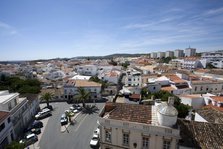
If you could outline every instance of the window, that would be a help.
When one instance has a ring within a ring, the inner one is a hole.
[[[170,149],[171,143],[171,141],[169,140],[164,140],[163,143],[163,149]]]
[[[154,91],[156,88],[157,87],[153,87]]]
[[[142,139],[142,149],[148,149],[149,147],[149,137],[145,137],[145,135]]]
[[[197,87],[195,87],[195,91],[197,91]]]
[[[7,120],[9,124],[11,121],[10,116]]]
[[[109,129],[105,130],[105,141],[107,142],[111,142],[111,130],[107,130]]]
[[[11,102],[9,102],[8,105],[8,109],[11,110],[12,109]]]
[[[123,133],[123,145],[128,146],[129,144],[129,134],[127,133]]]
[[[0,126],[0,133],[5,127],[5,123],[2,123]]]
[[[202,92],[203,88],[202,85],[200,89]]]

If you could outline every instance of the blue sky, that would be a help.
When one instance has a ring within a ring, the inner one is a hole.
[[[173,50],[178,48],[184,49],[190,46],[198,49],[198,51],[205,51],[223,49],[223,0],[0,0],[0,60],[27,60],[45,58],[67,57],[104,55],[116,53],[149,53],[155,51],[160,51]]]

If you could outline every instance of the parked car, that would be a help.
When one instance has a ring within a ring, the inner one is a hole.
[[[62,126],[68,124],[68,120],[65,114],[62,114],[60,121]]]
[[[80,111],[76,109],[72,111],[74,112],[72,113],[78,113]]]
[[[74,104],[71,106],[75,108],[74,109],[82,110],[82,107],[78,104]]]
[[[94,134],[90,142],[90,146],[93,148],[99,146],[99,136],[96,134]]]
[[[51,105],[45,107],[42,109],[46,109],[46,108],[51,110],[52,111],[53,110],[53,106]]]
[[[96,128],[93,133],[94,134],[98,135],[98,137],[100,133],[100,129],[98,128]]]
[[[76,109],[72,106],[68,109],[71,111],[75,110]]]
[[[43,127],[43,123],[40,121],[36,120],[32,123],[32,127],[35,128],[42,128]]]
[[[32,131],[31,132],[37,135],[41,133],[41,129],[39,128],[34,128],[30,130]]]
[[[38,141],[38,138],[36,134],[32,133],[27,135],[26,135],[25,139],[20,140],[19,143],[26,145],[24,146],[28,146],[32,144],[33,144]]]
[[[51,115],[51,113],[50,109],[47,108],[43,109],[40,113],[39,111],[37,115],[35,115],[35,119],[41,119]]]

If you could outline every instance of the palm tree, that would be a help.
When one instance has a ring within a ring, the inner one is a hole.
[[[69,111],[70,112],[65,112],[66,116],[66,118],[67,116],[69,121],[72,125],[73,123],[73,122],[71,118],[73,116],[74,116],[73,112]]]
[[[40,98],[41,100],[45,100],[47,104],[47,107],[51,106],[49,105],[49,101],[52,100],[52,99],[54,95],[52,93],[48,92],[47,92],[43,94],[42,94]]]
[[[90,92],[87,92],[84,88],[80,87],[79,86],[78,91],[77,100],[81,100],[84,108],[85,106],[85,102],[88,98],[89,100]]]

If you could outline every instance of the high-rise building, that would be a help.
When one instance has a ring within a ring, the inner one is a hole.
[[[191,47],[185,49],[185,57],[189,57],[197,55],[196,54],[196,49],[194,48],[189,48]]]
[[[156,57],[157,59],[157,52],[152,52],[150,57],[155,59]]]
[[[181,57],[185,56],[184,55],[184,51],[179,49],[176,49],[174,52],[174,56],[178,58]]]
[[[166,57],[172,57],[170,58],[174,57],[174,52],[172,51],[166,51],[165,56]]]
[[[157,58],[164,58],[165,56],[165,52],[157,52]]]

